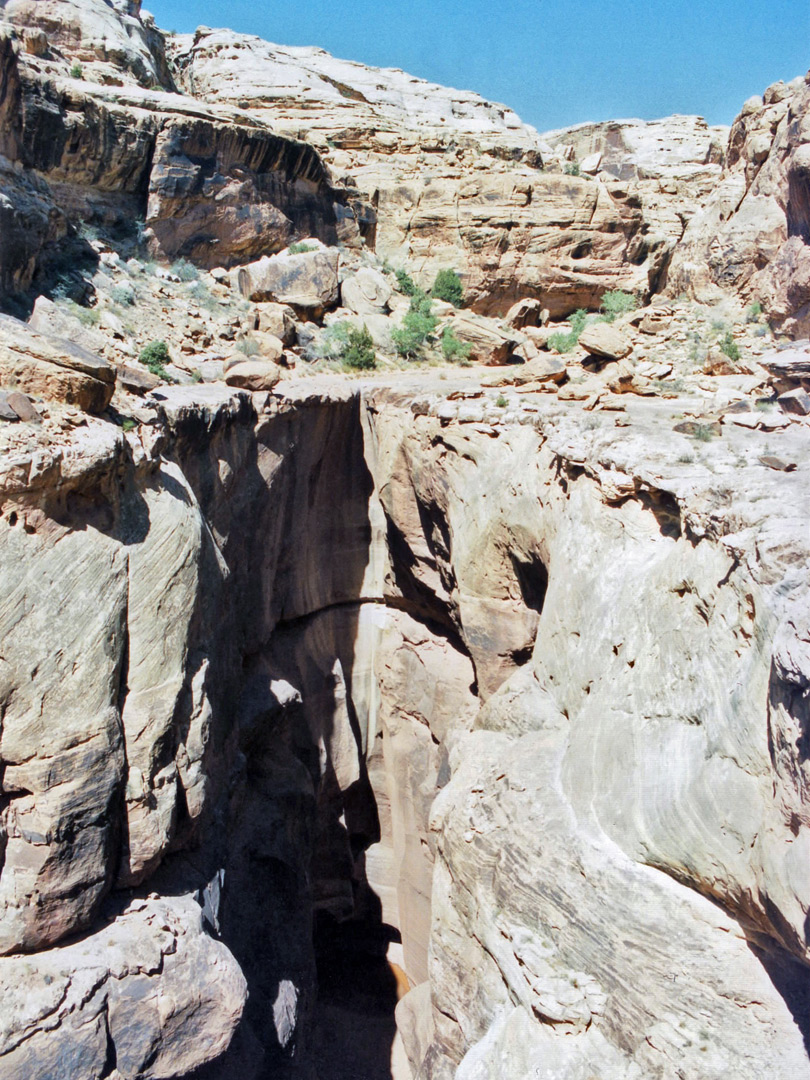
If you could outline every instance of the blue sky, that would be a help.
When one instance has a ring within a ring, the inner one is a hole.
[[[398,67],[433,81],[475,91],[492,100],[504,102],[541,130],[583,121],[635,116],[651,119],[677,112],[702,114],[712,123],[730,123],[745,100],[779,79],[790,79],[810,69],[810,0],[468,0],[463,4],[441,0],[339,0],[301,0],[285,3],[257,0],[144,0],[162,28],[188,32],[200,24],[230,27],[280,44],[321,46],[335,55],[373,65]]]

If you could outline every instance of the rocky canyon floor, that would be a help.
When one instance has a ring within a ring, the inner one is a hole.
[[[810,804],[807,797],[810,718],[810,84],[802,77],[748,101],[729,130],[694,117],[595,124],[539,134],[504,106],[407,76],[218,29],[165,35],[134,0],[6,0],[0,16],[0,1079],[33,1080],[810,1080]]]

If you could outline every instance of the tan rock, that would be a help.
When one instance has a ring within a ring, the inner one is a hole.
[[[499,323],[470,311],[461,311],[453,317],[451,325],[458,338],[462,341],[472,345],[470,359],[481,364],[494,365],[506,363],[520,340],[520,335],[504,330]]]
[[[609,323],[597,322],[586,326],[579,338],[579,345],[592,355],[600,359],[608,361],[620,360],[632,351],[632,344],[620,330]]]
[[[89,412],[98,413],[104,410],[112,397],[115,381],[115,370],[109,363],[72,342],[36,331],[26,324],[8,316],[0,316],[0,383],[15,385],[28,394],[75,405]]]
[[[277,364],[267,360],[244,359],[226,368],[225,381],[228,385],[254,391],[271,390],[280,379],[281,373]],[[282,354],[279,350],[279,359]]]
[[[327,252],[318,251],[292,255],[281,255],[265,258],[240,268],[238,278],[240,291],[245,298],[254,301],[272,301],[286,305],[313,316],[337,305],[339,291],[338,280],[339,255],[337,251]]]
[[[341,285],[341,303],[357,315],[384,313],[387,309],[392,290],[384,275],[368,267],[362,267],[356,273],[345,278]]]

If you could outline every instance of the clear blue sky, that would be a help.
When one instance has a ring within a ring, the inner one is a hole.
[[[464,4],[440,0],[296,0],[284,3],[254,0],[144,0],[161,28],[187,32],[201,24],[255,34],[279,44],[321,46],[335,55],[373,65],[399,67],[415,75],[458,88],[469,89],[513,107],[524,120],[543,130],[582,121],[634,116],[651,119],[677,112],[702,114],[712,123],[730,123],[745,99],[779,79],[790,79],[810,69],[810,0],[468,0]]]

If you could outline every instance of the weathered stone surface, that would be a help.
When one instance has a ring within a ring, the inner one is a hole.
[[[344,279],[341,285],[341,303],[358,315],[384,313],[387,309],[392,290],[383,274],[364,266],[354,274]]]
[[[339,292],[338,279],[339,253],[335,251],[318,251],[291,255],[276,255],[242,267],[239,271],[239,289],[242,295],[252,301],[272,301],[288,305],[294,309],[314,316],[337,304]]]
[[[0,983],[5,1001],[3,1023],[0,1029],[0,1071],[9,1080],[28,1080],[35,1076],[57,1076],[62,1080],[98,1080],[107,1075],[111,1049],[115,1055],[117,1074],[123,1078],[180,1076],[220,1056],[228,1047],[243,1010],[247,988],[241,971],[227,948],[204,933],[201,909],[188,897],[133,901],[108,925],[78,942],[29,957],[0,959]]]
[[[550,318],[547,310],[543,309],[541,303],[535,299],[526,299],[519,301],[510,308],[504,319],[505,323],[515,329],[522,329],[529,326],[534,327],[546,324]]]
[[[632,346],[626,336],[616,327],[608,323],[598,322],[587,326],[580,335],[578,344],[592,355],[605,360],[620,360],[631,352]]]
[[[781,394],[778,399],[780,406],[784,412],[797,414],[803,416],[810,414],[810,395],[802,388],[798,388]]]
[[[747,103],[731,128],[725,173],[705,208],[692,219],[673,258],[666,285],[671,296],[687,290],[708,301],[716,297],[721,289],[733,289],[748,299],[760,300],[771,322],[794,337],[806,335],[810,326],[810,265],[807,246],[810,212],[806,194],[808,165],[806,129],[810,87],[804,78],[788,84],[777,83],[760,98]]]
[[[12,317],[0,315],[0,383],[18,385],[22,391],[49,399],[77,405],[88,412],[97,413],[103,411],[111,399],[115,381],[115,370],[108,362],[67,340],[41,333]]]
[[[454,316],[451,325],[458,338],[472,346],[470,358],[479,363],[493,365],[507,363],[521,337],[513,331],[506,330],[497,322],[469,311],[462,311]]]
[[[225,375],[225,381],[228,385],[254,391],[271,390],[280,379],[281,373],[278,364],[268,360],[242,360],[227,368]]]

